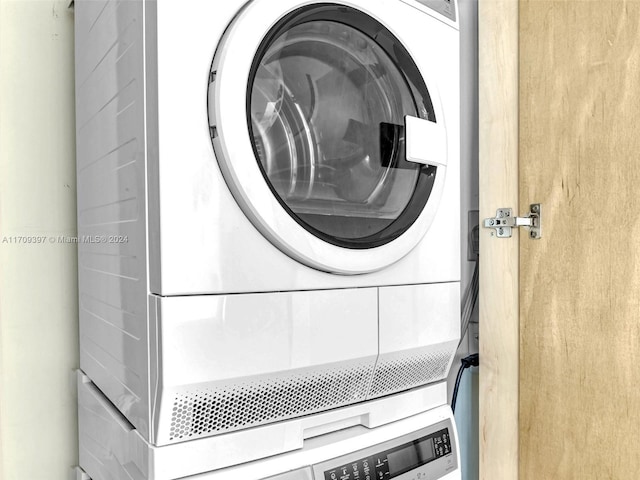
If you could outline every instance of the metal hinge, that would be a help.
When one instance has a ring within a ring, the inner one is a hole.
[[[527,215],[521,217],[513,216],[513,210],[510,208],[502,208],[497,210],[496,217],[484,220],[484,227],[494,229],[495,235],[499,238],[508,238],[512,237],[512,228],[525,227],[529,229],[529,237],[532,239],[538,239],[542,238],[541,211],[541,204],[532,204]]]

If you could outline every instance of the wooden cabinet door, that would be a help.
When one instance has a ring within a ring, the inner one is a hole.
[[[531,241],[525,233],[508,240],[493,238],[486,229],[481,235],[480,330],[481,353],[480,390],[481,479],[597,479],[640,479],[640,1],[480,0],[481,151],[481,217],[493,216],[498,207],[515,207],[523,214],[531,202],[543,203],[543,239]]]

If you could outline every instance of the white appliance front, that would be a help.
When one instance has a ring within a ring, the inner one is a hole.
[[[275,426],[259,427],[252,436],[238,432],[227,439],[216,437],[162,447],[152,446],[140,436],[86,376],[79,374],[78,379],[79,404],[80,464],[92,480],[174,480],[187,477],[194,480],[316,480],[399,479],[457,480],[461,478],[457,433],[451,409],[446,405],[433,408],[434,395],[422,396],[424,410],[419,411],[408,417],[368,428],[355,424],[344,424],[342,429],[324,434],[320,431],[282,453],[270,445],[279,438],[272,436]],[[401,406],[395,401],[377,400],[372,411],[384,416]],[[444,386],[436,396],[447,394]],[[300,422],[294,421],[286,427],[290,429]]]
[[[449,370],[459,337],[459,42],[454,4],[446,0],[266,0],[238,1],[184,0],[178,8],[167,0],[124,2],[76,1],[76,60],[79,235],[115,241],[79,243],[80,367],[147,441],[154,445],[183,445],[298,419],[326,419],[326,411],[335,412],[327,429],[340,428],[346,418],[367,425],[375,399],[392,399],[426,385],[439,389]],[[294,427],[280,436],[282,443],[301,442],[305,432]],[[419,402],[401,403],[393,420],[415,413]]]
[[[393,0],[343,0],[326,3],[315,0],[252,0],[239,9],[240,3],[191,0],[181,9],[165,8],[160,2],[157,9],[158,95],[157,116],[158,170],[150,169],[151,185],[158,185],[156,201],[153,194],[149,204],[151,291],[162,296],[323,289],[459,281],[459,37],[455,23],[416,2]]]
[[[159,344],[151,352],[151,363],[157,376],[155,388],[153,443],[163,445],[246,429],[380,398],[445,379],[458,344],[459,334],[458,314],[460,297],[456,283],[423,286],[374,288],[220,296],[156,297],[154,306]]]

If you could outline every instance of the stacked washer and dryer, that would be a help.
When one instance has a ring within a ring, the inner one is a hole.
[[[174,480],[187,477],[201,480],[273,480],[460,479],[458,443],[445,383],[460,338],[460,168],[459,37],[456,0],[252,0],[75,1],[76,30],[77,154],[81,371],[79,377],[80,466],[92,480]]]

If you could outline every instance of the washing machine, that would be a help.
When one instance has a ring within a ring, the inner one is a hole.
[[[169,450],[150,447],[88,378],[81,373],[77,376],[80,411],[79,419],[82,469],[77,469],[77,480],[146,480],[150,478],[161,480],[173,480],[185,477],[185,471],[201,472],[187,478],[194,480],[378,480],[387,479],[410,480],[461,480],[459,446],[453,415],[450,408],[445,405],[372,429],[356,425],[308,438],[299,449],[264,458],[247,457],[247,461],[224,468],[207,471],[207,456],[211,452],[195,447]],[[220,444],[219,453],[233,455],[238,448],[252,449],[250,444],[239,446],[234,442]]]
[[[140,438],[138,463],[157,466],[140,478],[160,478],[157,463],[180,460],[172,479],[221,469],[302,449],[306,440],[357,426],[373,430],[446,404],[446,379],[459,339],[460,288],[459,41],[457,6],[455,0],[267,0],[75,1],[79,304],[81,368],[96,388]],[[81,442],[81,459],[108,455],[93,442]]]

